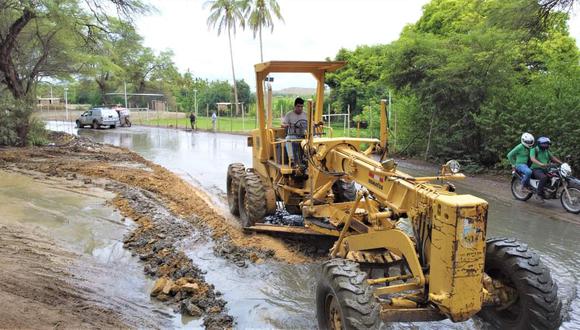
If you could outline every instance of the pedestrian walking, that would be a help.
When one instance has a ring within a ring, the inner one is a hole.
[[[189,117],[191,126],[191,129],[194,130],[196,129],[196,117],[195,113],[191,112]]]
[[[214,113],[213,111],[211,119],[212,123],[212,128],[215,133],[216,130],[217,116],[215,111]]]

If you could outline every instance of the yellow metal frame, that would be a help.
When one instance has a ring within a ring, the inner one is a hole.
[[[420,320],[437,319],[444,315],[455,321],[465,320],[480,311],[485,296],[489,300],[490,294],[482,285],[487,213],[487,204],[484,200],[468,195],[458,195],[448,189],[449,185],[431,183],[435,181],[462,179],[463,175],[443,171],[439,176],[413,177],[398,170],[394,161],[378,161],[369,156],[376,148],[388,151],[388,108],[385,100],[381,100],[381,133],[378,139],[342,138],[318,137],[325,129],[332,135],[331,128],[313,125],[322,121],[325,73],[339,69],[345,62],[296,62],[274,61],[255,65],[256,72],[259,128],[253,131],[248,143],[253,147],[253,168],[276,193],[277,198],[290,205],[299,206],[305,218],[305,228],[288,229],[257,225],[254,230],[292,232],[339,237],[330,255],[341,258],[372,260],[375,265],[404,262],[411,273],[370,279],[369,284],[374,286],[376,296],[398,294],[399,298],[391,299],[391,305],[384,305],[383,318],[416,318]],[[276,72],[311,73],[317,81],[317,93],[315,101],[308,101],[308,136],[300,143],[309,160],[306,175],[299,170],[291,167],[278,157],[277,150],[281,150],[282,159],[285,141],[280,141],[283,131],[265,122],[272,117],[270,110],[264,108],[264,81],[267,75]],[[363,187],[352,202],[334,203],[333,183],[340,178],[354,181]],[[409,218],[417,237],[411,238],[397,227],[399,218]],[[332,229],[309,218],[327,219]],[[426,298],[421,307],[416,301]],[[384,312],[397,307],[399,312]]]

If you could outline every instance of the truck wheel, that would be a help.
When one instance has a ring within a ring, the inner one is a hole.
[[[227,177],[227,197],[229,209],[233,215],[238,216],[239,214],[239,209],[238,194],[240,179],[244,175],[245,171],[244,165],[240,163],[233,163],[228,166]]]
[[[530,198],[532,197],[533,193],[530,191],[526,191],[521,189],[521,181],[519,177],[515,176],[512,178],[511,185],[511,191],[513,196],[518,200],[522,201],[526,201]]]
[[[539,257],[536,253],[529,251],[527,245],[520,243],[516,239],[499,238],[487,239],[485,263],[485,273],[491,277],[515,289],[517,295],[515,302],[508,306],[486,306],[478,313],[479,317],[501,329],[557,329],[560,325],[562,320],[561,313],[561,303],[557,295],[557,285],[552,279],[548,268],[541,262]]]
[[[98,121],[96,120],[95,119],[92,123],[92,128],[94,129],[98,129],[99,127]]]
[[[116,127],[116,125],[110,125],[111,130],[112,129],[115,129]]]
[[[580,213],[580,189],[573,187],[567,187],[568,193],[567,195],[566,190],[562,192],[560,197],[561,203],[564,208],[567,211],[571,213],[576,214]]]
[[[82,125],[80,121],[78,119],[76,122],[76,127],[78,128],[82,128]]]
[[[337,330],[346,329],[378,329],[381,323],[379,315],[380,309],[380,305],[378,299],[374,296],[372,287],[367,283],[367,273],[361,271],[357,263],[349,260],[341,259],[333,259],[324,263],[322,269],[322,273],[317,286],[316,299],[318,325],[320,329],[333,329]]]
[[[257,223],[263,222],[263,219],[266,214],[266,199],[265,190],[261,178],[256,174],[252,172],[246,172],[244,176],[241,177],[238,197],[239,211],[241,223],[244,228],[250,227]]]

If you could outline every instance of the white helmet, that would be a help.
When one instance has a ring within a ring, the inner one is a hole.
[[[525,132],[527,133],[523,133],[521,137],[521,142],[525,147],[530,148],[534,145],[534,138],[532,134]]]

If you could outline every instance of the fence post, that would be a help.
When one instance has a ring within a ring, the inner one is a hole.
[[[351,130],[350,123],[351,118],[350,111],[350,104],[348,104],[347,106],[348,120],[347,118],[348,122],[348,135],[346,136],[350,137],[350,128]]]

